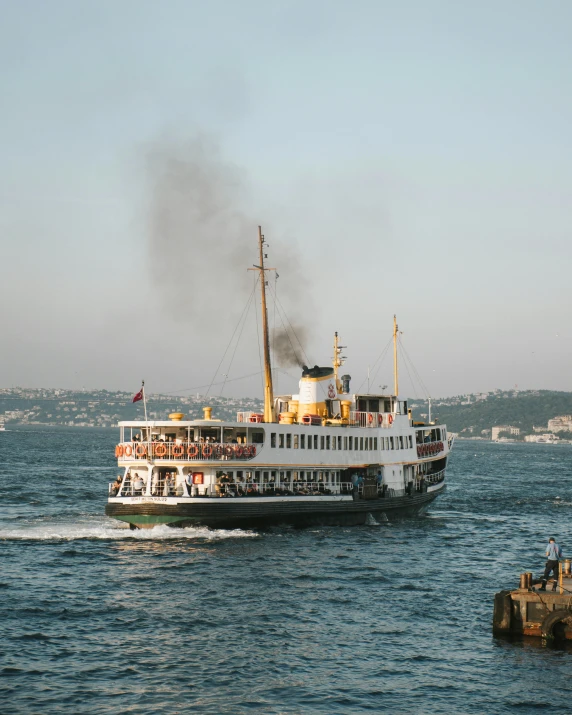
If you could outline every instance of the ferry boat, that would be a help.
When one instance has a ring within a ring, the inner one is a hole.
[[[345,359],[335,333],[332,366],[303,367],[298,394],[274,396],[266,302],[264,251],[265,241],[259,226],[259,262],[262,315],[264,359],[264,413],[238,412],[234,421],[216,419],[210,407],[205,407],[202,419],[184,420],[184,413],[174,413],[162,421],[137,420],[120,422],[116,456],[123,474],[110,486],[106,514],[129,524],[131,529],[150,528],[160,524],[182,527],[199,525],[216,528],[254,528],[285,524],[297,526],[324,525],[358,525],[398,517],[422,514],[445,489],[445,471],[453,440],[444,424],[414,422],[406,399],[399,395],[397,352],[398,327],[393,317],[394,394],[350,393],[351,376],[337,374]]]

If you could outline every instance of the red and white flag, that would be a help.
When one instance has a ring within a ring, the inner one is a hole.
[[[142,387],[140,391],[133,397],[132,402],[134,403],[143,400],[143,392],[144,388]]]

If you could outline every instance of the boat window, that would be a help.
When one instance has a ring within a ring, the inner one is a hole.
[[[312,474],[312,481],[317,481],[318,477],[318,472],[316,471],[315,470]]]
[[[279,448],[284,448],[284,434],[280,434],[278,435],[279,439]]]
[[[331,438],[328,434],[326,437],[326,448],[328,451],[331,447]]]
[[[289,470],[286,471],[286,476],[289,481],[291,478],[292,472]]]
[[[378,439],[376,436],[374,439],[374,444],[373,448],[376,452],[378,448]]]
[[[256,482],[260,482],[260,477],[261,473],[258,469],[256,472],[255,470],[255,478]]]
[[[331,442],[331,448],[334,450],[336,450],[337,446],[337,441],[335,436],[333,436]],[[328,438],[329,440],[329,437]]]
[[[367,400],[359,397],[358,401],[357,410],[363,412],[367,412]]]
[[[351,436],[347,439],[349,439],[349,450],[352,451],[353,449],[353,437]]]
[[[314,449],[318,450],[318,435],[314,435]]]
[[[299,477],[300,481],[304,481],[305,477],[305,473],[304,471],[300,471],[299,473]]]
[[[276,433],[272,432],[274,433],[271,433],[271,437],[270,444],[271,448],[275,448],[276,446]]]
[[[364,447],[363,442],[363,437],[360,437],[359,440],[359,447],[360,451],[363,451]]]
[[[262,430],[254,430],[254,428],[251,432],[251,442],[255,444],[264,444],[264,431]]]
[[[320,438],[320,449],[323,450],[324,450],[325,439],[323,435],[321,435]]]
[[[372,412],[379,412],[379,399],[369,399],[369,411]]]
[[[413,436],[409,435],[409,447],[412,448],[413,446],[412,441],[412,437]]]
[[[343,441],[343,447],[346,452],[348,448],[348,438],[344,436]]]
[[[404,449],[403,436],[400,436],[399,439],[400,445],[400,449]]]
[[[288,433],[286,436],[286,446],[287,448],[291,448],[292,446],[292,441],[291,437],[292,437],[291,433]]]
[[[269,471],[263,471],[263,482],[266,483],[269,481]]]
[[[241,470],[236,471],[237,479],[242,481],[243,479],[244,472]]]
[[[392,437],[389,438],[390,442],[390,449],[393,450],[394,448],[394,438]]]
[[[338,446],[338,450],[342,451],[342,437],[340,436],[337,437]]]
[[[293,437],[293,447],[294,449],[298,449],[299,447],[299,437],[296,433]]]
[[[301,435],[300,436],[300,447],[301,449],[305,449],[305,435],[303,434]]]
[[[308,449],[312,449],[312,436],[310,435],[308,435]]]
[[[272,471],[271,472],[271,477],[270,481],[276,482],[277,473],[278,472],[274,470]]]

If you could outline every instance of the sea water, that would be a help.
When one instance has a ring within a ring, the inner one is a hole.
[[[275,529],[265,532],[159,528],[135,533],[103,515],[108,483],[118,474],[114,458],[115,430],[28,428],[0,433],[0,713],[268,714],[389,712],[394,713],[528,713],[548,706],[559,712],[572,711],[572,653],[567,646],[547,646],[533,640],[509,641],[493,637],[491,630],[493,594],[500,589],[516,587],[521,571],[541,572],[546,540],[554,534],[567,555],[572,552],[571,496],[572,446],[456,442],[448,471],[448,489],[424,517],[403,521],[384,520],[354,528]]]

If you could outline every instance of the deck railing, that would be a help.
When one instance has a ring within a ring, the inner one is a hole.
[[[121,443],[116,446],[115,455],[121,461],[142,460],[164,460],[197,461],[226,461],[230,460],[247,461],[255,457],[263,446],[262,444],[245,444],[202,442],[190,442],[186,441],[176,442],[141,442],[135,441]]]

